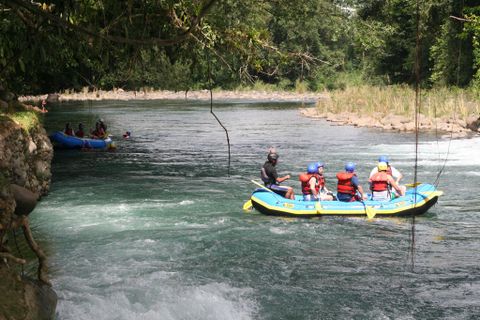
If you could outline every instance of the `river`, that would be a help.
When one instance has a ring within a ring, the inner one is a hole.
[[[415,155],[414,136],[371,129],[335,126],[325,121],[305,118],[298,113],[298,103],[215,102],[215,112],[229,130],[232,152],[230,177],[227,173],[228,154],[225,133],[209,112],[209,103],[186,101],[109,101],[68,103],[50,106],[45,122],[48,132],[62,128],[68,120],[75,126],[80,121],[91,127],[97,118],[104,118],[118,146],[117,152],[55,151],[51,192],[41,202],[32,215],[35,236],[48,252],[52,282],[59,297],[57,319],[358,319],[472,319],[480,316],[480,235],[479,198],[470,195],[479,193],[479,138],[464,140],[437,140],[434,134],[420,135],[418,180],[433,183],[448,154],[448,159],[438,187],[446,193],[427,214],[416,218],[413,260],[411,253],[411,218],[376,218],[376,219],[329,217],[314,219],[284,219],[243,212],[241,207],[255,187],[249,179],[257,179],[269,146],[275,146],[280,154],[279,171],[294,176],[288,183],[299,192],[298,174],[312,161],[326,161],[327,186],[335,188],[334,176],[347,160],[356,162],[360,180],[365,188],[367,178],[379,155],[388,154],[392,164],[403,172],[405,182],[412,182]],[[133,132],[130,140],[122,140],[121,134],[127,130]]]

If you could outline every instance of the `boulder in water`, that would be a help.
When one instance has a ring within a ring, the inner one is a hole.
[[[466,127],[469,129],[473,131],[478,131],[478,130],[480,127],[480,117],[475,116],[471,116],[466,119]]]
[[[13,184],[12,183],[11,188],[16,203],[15,212],[13,212],[17,215],[24,215],[26,216],[32,212],[36,206],[39,195],[23,187]]]

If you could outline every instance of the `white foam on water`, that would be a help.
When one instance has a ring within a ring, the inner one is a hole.
[[[467,171],[463,172],[463,176],[464,175],[469,176],[480,176],[480,172],[476,171]],[[462,173],[462,172],[459,172],[459,174],[462,174]]]
[[[209,226],[205,224],[196,223],[192,223],[184,221],[180,222],[178,222],[174,223],[174,226],[184,226],[190,228],[198,228],[202,229],[204,228],[208,228]]]
[[[283,234],[289,234],[294,233],[289,228],[271,227],[270,226],[269,230],[271,233],[276,234],[282,235]]]
[[[443,166],[445,159],[447,159],[446,166],[478,166],[480,163],[480,137],[476,138],[456,140],[451,140],[447,139],[443,140],[420,143],[418,149],[418,164],[421,166]],[[369,153],[375,153],[373,164],[376,159],[376,155],[385,154],[389,156],[394,166],[407,166],[412,165],[415,154],[414,144],[404,144],[394,145],[380,144],[371,146]]]
[[[191,200],[173,201],[168,202],[164,201],[152,201],[146,200],[138,202],[106,203],[100,204],[96,203],[80,204],[70,201],[65,201],[48,207],[38,209],[42,215],[48,216],[48,222],[51,227],[56,226],[59,230],[67,228],[73,232],[81,232],[85,230],[92,229],[111,231],[121,231],[129,229],[148,229],[161,228],[172,224],[171,210],[179,206],[183,207],[195,203]],[[154,218],[162,215],[166,217],[163,219],[158,219]],[[205,225],[198,225],[192,227],[205,227]]]
[[[85,319],[110,320],[130,320],[134,319],[151,320],[163,319],[167,320],[182,319],[242,320],[253,319],[257,308],[255,302],[250,299],[253,290],[236,288],[224,283],[214,283],[197,286],[188,286],[177,284],[157,282],[147,284],[139,280],[139,285],[147,285],[144,289],[138,287],[133,290],[126,286],[117,290],[112,290],[105,294],[101,292],[85,293],[80,296],[69,294],[63,294],[60,299],[57,311],[59,319],[64,320],[70,319],[81,320]]]

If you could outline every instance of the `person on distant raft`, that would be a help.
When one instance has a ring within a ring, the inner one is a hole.
[[[75,136],[74,130],[71,127],[70,122],[65,123],[64,134],[70,136]]]
[[[130,131],[126,131],[123,135],[124,140],[125,139],[129,139],[131,135],[131,132]]]
[[[103,119],[102,118],[98,120],[98,122],[100,126],[106,134],[107,130],[107,127]]]
[[[366,198],[362,187],[359,183],[358,178],[355,173],[356,165],[350,162],[345,165],[345,172],[338,172],[336,176],[338,180],[337,189],[337,199],[344,202],[361,201]]]
[[[271,149],[267,157],[267,160],[264,164],[261,170],[261,178],[267,188],[271,189],[274,192],[285,197],[286,198],[294,200],[294,192],[292,187],[284,186],[280,186],[280,183],[290,178],[290,174],[279,178],[277,171],[275,167],[278,161],[279,156],[274,149]]]
[[[403,196],[405,193],[396,182],[392,176],[387,173],[388,167],[387,163],[383,162],[379,162],[377,167],[379,171],[373,175],[369,180],[370,186],[372,193],[372,200],[381,201],[390,201],[392,197],[391,191],[392,187],[397,191],[399,195]]]
[[[383,162],[387,164],[387,169],[386,171],[388,175],[392,176],[396,183],[402,189],[403,193],[403,195],[406,191],[406,187],[402,185],[400,185],[400,181],[403,177],[403,176],[399,170],[398,170],[394,167],[389,165],[389,160],[387,156],[383,155],[378,158],[378,163]],[[372,169],[369,178],[372,178],[374,174],[378,173],[379,172],[378,168],[378,164],[376,167]],[[397,196],[401,194],[396,192],[395,192],[396,197]]]
[[[105,133],[104,129],[101,126],[99,122],[96,122],[95,127],[95,129],[91,134],[92,139],[104,139],[106,134]]]
[[[79,122],[78,129],[75,133],[75,136],[80,138],[84,138],[84,130],[83,125],[84,124],[80,123]]]

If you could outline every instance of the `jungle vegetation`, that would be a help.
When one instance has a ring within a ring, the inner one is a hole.
[[[48,2],[24,0],[0,0],[0,85],[18,94],[35,94],[82,88],[138,90],[147,87],[156,89],[187,90],[206,88],[210,75],[216,88],[230,89],[262,83],[286,90],[302,87],[309,90],[341,89],[361,84],[378,85],[411,84],[415,81],[414,68],[417,28],[417,12],[420,23],[420,76],[423,87],[456,87],[480,89],[480,6],[476,0],[417,0],[407,0],[176,0],[53,0]]]

